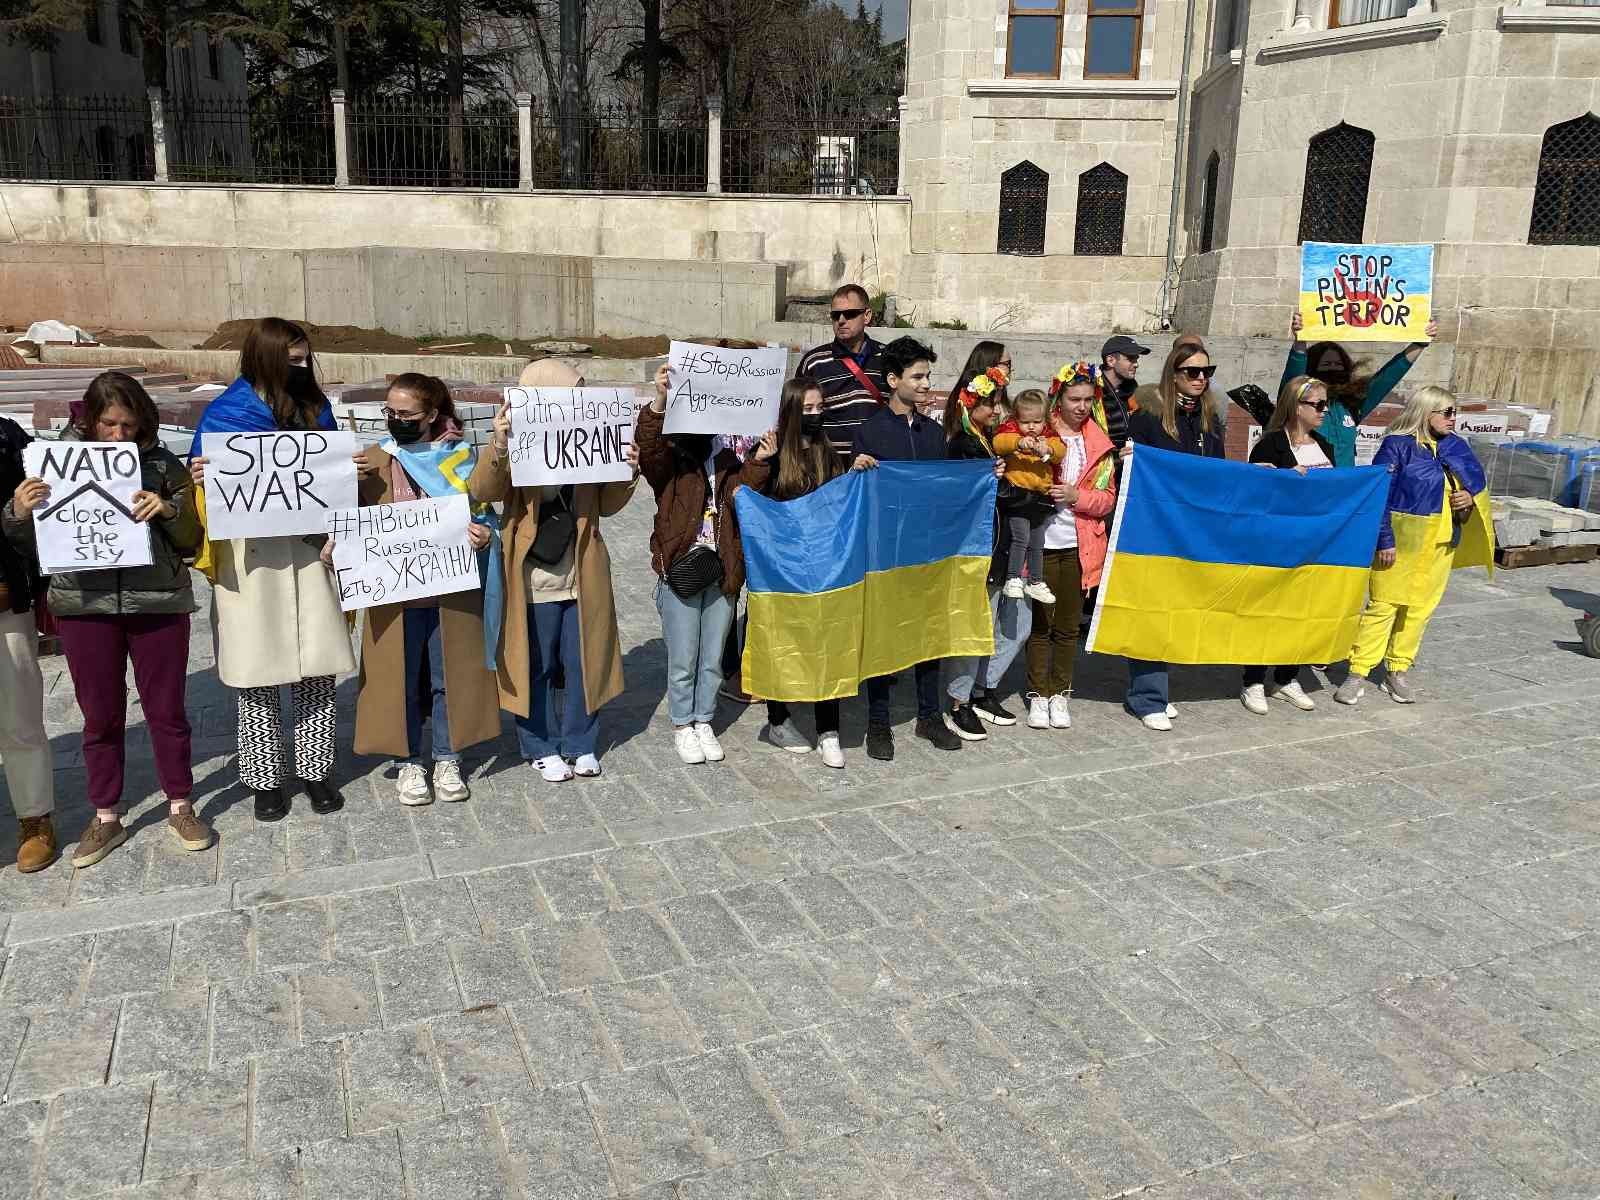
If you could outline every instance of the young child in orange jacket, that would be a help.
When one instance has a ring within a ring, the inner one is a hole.
[[[1056,598],[1043,579],[1043,557],[1046,527],[1056,510],[1048,494],[1058,465],[1066,457],[1066,447],[1059,437],[1047,429],[1047,399],[1042,392],[1032,388],[1016,397],[1012,416],[1001,425],[993,440],[995,452],[1006,463],[1005,478],[1027,494],[1026,500],[1007,511],[1011,538],[1005,595],[1014,598],[1026,597],[1044,604],[1053,604]],[[1022,580],[1023,562],[1027,562],[1028,582]]]

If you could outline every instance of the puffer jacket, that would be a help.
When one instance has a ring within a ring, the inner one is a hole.
[[[158,517],[150,522],[152,561],[148,566],[55,574],[49,577],[48,606],[56,617],[148,615],[191,613],[196,609],[188,563],[202,543],[202,529],[196,512],[191,474],[178,458],[159,443],[141,450],[142,488],[176,505],[177,515],[169,521]],[[9,501],[3,511],[4,532],[11,544],[35,559],[33,517],[19,518]],[[63,433],[63,440],[79,440],[71,429]]]
[[[648,404],[640,413],[635,439],[638,448],[640,472],[656,496],[657,510],[650,539],[652,569],[660,576],[697,542],[706,507],[708,480],[701,464],[687,462],[663,432],[665,413],[656,413]],[[722,592],[729,597],[737,597],[743,585],[745,572],[741,540],[732,498],[740,482],[741,462],[731,450],[722,447],[713,459],[717,504],[716,531],[718,553],[723,565]]]

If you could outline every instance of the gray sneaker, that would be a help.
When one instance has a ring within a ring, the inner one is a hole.
[[[1396,703],[1408,704],[1415,702],[1415,697],[1408,679],[1408,671],[1389,671],[1386,675],[1383,687]]]
[[[1342,704],[1353,706],[1358,703],[1367,682],[1366,676],[1351,672],[1340,685],[1334,695],[1335,701]]]

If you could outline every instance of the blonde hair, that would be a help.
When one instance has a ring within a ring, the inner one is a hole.
[[[1320,381],[1308,375],[1299,375],[1290,379],[1281,390],[1275,407],[1265,428],[1266,433],[1286,428],[1300,401],[1309,398],[1314,391],[1320,391],[1327,397],[1327,387]]]
[[[1431,414],[1456,405],[1456,395],[1447,389],[1436,385],[1424,385],[1412,393],[1401,413],[1388,427],[1387,432],[1390,436],[1411,435],[1421,441],[1432,443],[1435,438],[1428,424]]]
[[[1179,366],[1195,356],[1205,356],[1209,366],[1211,358],[1205,345],[1195,334],[1179,339],[1165,361],[1159,382],[1156,386],[1159,403],[1158,414],[1163,428],[1169,437],[1177,439],[1177,420],[1178,396],[1176,381],[1176,373]],[[1213,406],[1206,402],[1206,391],[1198,399],[1203,432],[1212,433],[1214,424]]]
[[[1048,401],[1044,392],[1038,389],[1027,389],[1019,394],[1013,399],[1011,409],[1011,416],[1020,420],[1020,415],[1023,409],[1030,408],[1038,408],[1041,418],[1047,418],[1049,411]]]

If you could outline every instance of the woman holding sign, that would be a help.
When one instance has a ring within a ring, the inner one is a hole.
[[[373,607],[365,620],[354,747],[357,754],[386,754],[401,761],[396,789],[402,804],[416,806],[433,800],[466,801],[470,792],[460,772],[460,752],[500,734],[499,700],[493,671],[485,662],[484,615],[486,593],[494,593],[494,611],[503,597],[499,570],[485,571],[485,589]],[[465,494],[476,459],[474,448],[463,440],[448,387],[438,378],[408,372],[392,381],[383,406],[390,436],[379,446],[363,451],[370,472],[359,483],[362,506]],[[481,550],[490,545],[492,512],[484,505],[484,513],[467,528],[473,548]],[[421,724],[426,717],[432,726],[432,792],[421,755]]]
[[[84,720],[83,751],[89,797],[97,817],[83,833],[71,862],[78,869],[97,864],[127,839],[120,819],[125,767],[127,669],[130,659],[155,757],[156,770],[169,804],[169,827],[186,851],[204,850],[214,841],[211,829],[196,817],[192,805],[191,727],[185,709],[190,617],[195,608],[188,562],[203,540],[188,470],[159,440],[157,407],[133,377],[113,371],[96,376],[85,393],[81,418],[63,433],[63,442],[132,443],[138,448],[141,489],[133,494],[131,518],[149,527],[150,565],[51,574],[48,596]],[[17,546],[37,547],[34,511],[48,512],[53,489],[37,477],[24,480],[4,514],[6,536]]]
[[[213,582],[213,620],[219,678],[238,693],[239,776],[255,794],[256,819],[273,822],[287,815],[279,688],[289,685],[295,698],[295,769],[317,814],[331,813],[343,807],[343,797],[328,782],[335,754],[335,676],[354,669],[354,655],[332,574],[320,557],[324,536],[310,535],[209,542],[197,565]],[[303,328],[277,317],[258,320],[246,337],[240,358],[240,377],[207,407],[196,429],[189,465],[198,485],[204,482],[203,436],[216,433],[306,432],[336,428],[330,406],[317,383],[311,348]]]

